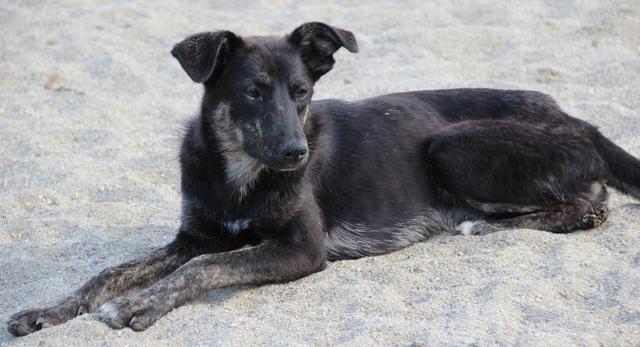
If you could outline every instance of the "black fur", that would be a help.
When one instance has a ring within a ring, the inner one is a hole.
[[[48,308],[18,312],[9,323],[9,332],[20,336],[98,309],[97,316],[112,327],[143,330],[172,309],[215,287],[292,280],[323,269],[326,261],[387,253],[423,240],[436,233],[458,231],[465,234],[482,234],[510,228],[535,228],[559,233],[599,226],[607,216],[605,183],[640,199],[640,162],[604,137],[594,126],[565,114],[548,95],[536,92],[481,89],[438,90],[391,94],[353,102],[329,100],[311,102],[314,83],[334,66],[333,53],[342,46],[355,53],[358,48],[352,33],[320,23],[305,23],[286,37],[241,37],[226,31],[195,34],[176,45],[172,52],[192,80],[205,84],[200,116],[190,123],[181,151],[183,208],[181,226],[176,240],[151,256],[105,270],[63,301]]]

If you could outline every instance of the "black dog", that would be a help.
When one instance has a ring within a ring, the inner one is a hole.
[[[510,228],[532,228],[562,233],[598,226],[607,216],[605,183],[636,198],[640,198],[640,162],[607,139],[594,126],[565,114],[549,96],[537,92],[476,89],[425,91],[386,95],[355,102],[332,100],[310,102],[315,82],[334,66],[333,53],[341,47],[355,53],[358,49],[353,33],[319,23],[306,23],[284,37],[240,37],[226,30],[191,35],[171,50],[191,79],[205,85],[200,117],[191,122],[181,149],[183,208],[181,227],[175,240],[146,258],[106,269],[62,302],[47,308],[22,311],[11,317],[8,328],[13,335],[22,335],[69,320],[79,314],[96,311],[98,317],[112,327],[144,330],[169,311],[210,290],[225,286],[290,281],[324,269],[326,261],[389,253],[446,231],[477,235]]]

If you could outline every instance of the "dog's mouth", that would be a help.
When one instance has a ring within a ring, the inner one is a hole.
[[[309,159],[309,155],[307,153],[303,158],[296,162],[278,160],[274,160],[255,158],[259,161],[265,166],[270,169],[274,171],[281,172],[289,172],[296,171],[300,169],[306,165]]]
[[[248,146],[244,145],[246,154],[253,158],[265,167],[273,171],[280,172],[286,172],[299,170],[307,164],[309,160],[309,153],[306,141],[303,144],[299,143],[295,147],[278,144],[274,146]]]

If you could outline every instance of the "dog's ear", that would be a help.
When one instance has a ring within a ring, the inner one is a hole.
[[[316,81],[323,75],[332,69],[335,62],[333,55],[340,47],[344,47],[351,52],[356,53],[358,50],[357,42],[353,33],[318,22],[312,22],[303,24],[292,32],[288,37],[288,41],[300,50],[301,57],[312,77]]]
[[[218,31],[214,32],[204,32],[191,35],[175,45],[170,53],[178,60],[182,67],[188,75],[194,82],[201,83],[217,78],[222,70],[222,66],[226,63],[230,50],[241,42],[241,39],[230,31]]]

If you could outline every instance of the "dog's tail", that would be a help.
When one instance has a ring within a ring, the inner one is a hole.
[[[640,160],[631,155],[601,134],[598,130],[594,129],[593,133],[594,135],[593,139],[597,149],[601,156],[607,164],[609,168],[608,184],[625,194],[629,195],[640,200]]]

